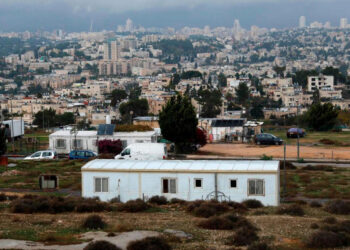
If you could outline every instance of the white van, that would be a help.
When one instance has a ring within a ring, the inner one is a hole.
[[[166,144],[162,143],[137,143],[127,146],[119,155],[115,156],[115,159],[122,160],[122,159],[127,160],[159,160],[166,159],[167,157],[167,149]]]

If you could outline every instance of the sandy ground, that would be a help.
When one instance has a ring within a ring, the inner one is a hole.
[[[103,232],[89,232],[82,235],[83,240],[84,239],[103,240],[109,241],[122,249],[126,249],[129,242],[142,239],[148,237],[158,236],[159,234],[158,232],[146,231],[134,231],[132,232],[128,232],[122,233],[112,237],[107,237],[107,233]],[[1,249],[40,249],[53,250],[57,249],[64,250],[79,250],[84,248],[88,243],[85,243],[73,245],[69,245],[61,246],[57,245],[45,246],[44,244],[35,242],[17,240],[5,239],[1,239],[0,242]]]
[[[261,146],[245,144],[208,144],[200,149],[197,155],[191,155],[191,158],[202,157],[218,156],[233,157],[239,157],[246,158],[253,157],[260,157],[264,154],[268,156],[272,156],[274,158],[283,158],[284,154],[284,146]],[[346,160],[350,160],[350,147],[330,147],[328,148],[324,147],[300,146],[300,158],[309,159],[323,159]],[[288,145],[286,149],[286,158],[297,158],[297,146],[292,145]]]

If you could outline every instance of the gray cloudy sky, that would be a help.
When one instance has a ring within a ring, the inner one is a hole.
[[[68,31],[85,31],[89,29],[91,20],[94,20],[94,30],[115,29],[117,25],[125,23],[126,18],[130,17],[135,23],[147,27],[159,27],[172,26],[176,27],[209,25],[213,27],[218,26],[232,26],[234,19],[239,18],[242,26],[248,28],[252,25],[257,25],[261,27],[273,27],[280,28],[297,26],[299,15],[305,15],[308,22],[315,21],[330,21],[334,25],[338,25],[340,17],[349,17],[350,0],[0,0],[0,31],[49,30],[61,28]]]

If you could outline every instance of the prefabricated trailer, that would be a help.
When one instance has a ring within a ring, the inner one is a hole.
[[[279,206],[279,161],[246,161],[242,160],[214,161],[207,161],[203,160],[189,161],[170,160],[160,161],[131,161],[109,160],[94,160],[89,162],[82,167],[82,196],[87,198],[90,197],[97,197],[103,201],[107,201],[116,198],[123,202],[139,198],[146,200],[155,195],[164,196],[168,199],[176,198],[191,201],[199,199],[207,200],[214,199],[240,202],[247,199],[253,199],[260,200],[264,205]]]

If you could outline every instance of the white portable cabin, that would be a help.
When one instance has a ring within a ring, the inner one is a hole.
[[[98,135],[96,131],[78,131],[76,132],[68,130],[60,130],[49,135],[49,148],[56,151],[59,154],[68,154],[72,150],[76,149],[81,150],[90,150],[98,153],[98,147],[97,142],[101,140],[121,140],[124,148],[131,144],[136,143],[151,143],[157,141],[156,131],[138,132],[115,132],[111,135]]]
[[[24,121],[22,120],[7,120],[2,122],[4,125],[8,125],[10,129],[10,134],[11,138],[15,138],[20,137],[24,135]]]
[[[103,201],[107,201],[116,198],[123,202],[139,198],[147,200],[149,198],[156,195],[164,196],[168,199],[177,198],[189,201],[200,199],[208,200],[213,199],[224,200],[228,200],[240,202],[247,199],[256,199],[261,201],[264,205],[279,206],[279,161],[238,161],[234,160],[224,161],[207,161],[203,160],[189,161],[168,160],[164,161],[129,161],[107,160],[92,160],[82,167],[82,197],[97,197]]]

